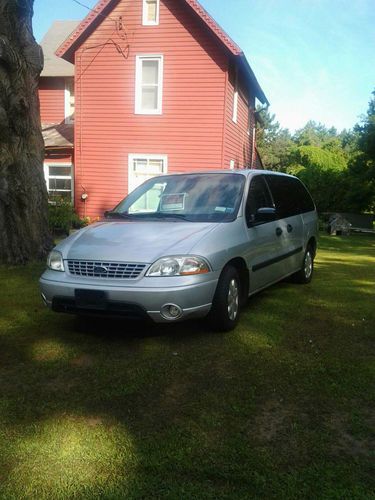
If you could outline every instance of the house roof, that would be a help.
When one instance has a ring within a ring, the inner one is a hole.
[[[238,64],[242,69],[246,78],[255,91],[255,94],[262,104],[269,104],[269,103],[254,74],[246,57],[241,49],[208,13],[200,4],[197,0],[180,0],[187,4],[199,17],[219,40],[229,51],[232,56],[238,61]],[[74,52],[85,40],[94,29],[99,25],[101,21],[117,4],[121,0],[99,0],[96,5],[76,28],[56,50],[56,55],[68,61],[74,61]]]
[[[55,55],[56,50],[67,37],[77,28],[79,21],[55,21],[43,38],[40,44],[43,50],[44,56],[44,67],[41,76],[44,77],[67,77],[74,76],[74,65],[67,61]]]
[[[57,124],[42,124],[42,134],[44,140],[45,148],[73,148],[74,129],[73,125],[62,123]]]

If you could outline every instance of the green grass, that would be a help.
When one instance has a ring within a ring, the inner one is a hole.
[[[374,336],[375,327],[375,238],[355,235],[349,238],[321,237],[313,283],[306,286],[281,283],[251,299],[236,331],[224,334],[211,333],[198,322],[163,327],[106,320],[84,321],[71,316],[54,314],[45,309],[39,297],[37,281],[44,265],[36,264],[25,267],[0,267],[0,499],[36,498],[126,498],[207,499],[211,498],[318,499],[374,499],[375,391]]]

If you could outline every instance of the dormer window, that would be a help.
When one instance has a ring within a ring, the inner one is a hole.
[[[142,24],[147,26],[154,25],[158,25],[159,23],[159,0],[143,0],[143,22]]]

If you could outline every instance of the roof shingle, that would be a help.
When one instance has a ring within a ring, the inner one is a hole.
[[[55,21],[43,38],[40,44],[43,50],[44,56],[44,67],[41,76],[44,77],[70,77],[74,76],[74,65],[55,55],[56,50],[77,27],[79,25],[79,21],[70,20],[72,21]]]

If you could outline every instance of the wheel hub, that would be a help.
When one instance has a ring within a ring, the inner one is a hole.
[[[239,306],[239,289],[237,281],[234,279],[232,279],[229,284],[228,293],[228,317],[233,321],[235,320],[238,314]]]
[[[310,252],[308,251],[306,254],[305,258],[304,269],[306,279],[309,279],[312,273],[313,263],[312,256]]]

